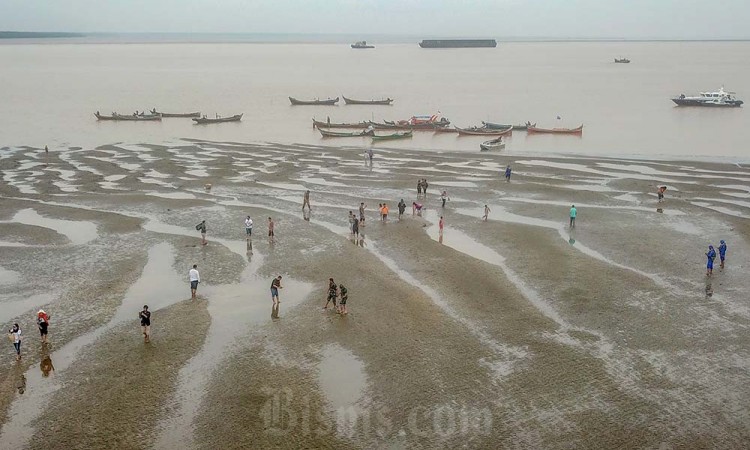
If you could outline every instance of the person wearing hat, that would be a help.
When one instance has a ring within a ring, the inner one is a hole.
[[[709,249],[707,253],[706,252],[707,260],[707,269],[706,276],[709,277],[712,275],[713,265],[716,256],[716,252],[713,246],[709,244]]]
[[[41,337],[41,341],[44,345],[48,343],[48,331],[49,319],[50,317],[44,310],[40,309],[37,314],[37,318],[36,318]]]
[[[724,270],[725,264],[725,260],[726,256],[727,246],[724,240],[720,240],[719,252],[720,260],[720,269]]]

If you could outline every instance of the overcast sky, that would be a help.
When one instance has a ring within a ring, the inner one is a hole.
[[[134,32],[318,33],[468,36],[487,37],[557,37],[630,38],[743,39],[750,38],[750,0],[432,0],[0,0],[0,30],[23,31]]]

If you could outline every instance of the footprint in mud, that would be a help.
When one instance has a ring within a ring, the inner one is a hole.
[[[26,386],[26,378],[24,374],[21,374],[16,385],[19,394],[23,394],[25,392]]]

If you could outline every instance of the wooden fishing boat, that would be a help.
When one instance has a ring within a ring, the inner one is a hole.
[[[436,127],[432,130],[436,133],[456,133],[457,131],[455,127]]]
[[[487,151],[502,150],[505,148],[505,144],[502,140],[502,136],[495,139],[486,141],[480,144],[480,151]]]
[[[626,58],[619,58],[621,59],[615,58],[614,61],[616,63],[626,63],[624,64],[630,63],[630,60]]]
[[[366,41],[358,41],[353,44],[349,45],[354,49],[371,49],[376,47],[373,45],[368,45]]]
[[[434,131],[439,129],[446,128],[450,125],[449,121],[442,122],[420,123],[413,124],[400,122],[396,123],[387,121],[383,123],[373,122],[368,122],[368,125],[370,125],[377,129],[396,130],[426,131]]]
[[[346,105],[391,105],[394,100],[390,98],[388,98],[381,100],[356,100],[352,99],[342,96]]]
[[[458,132],[459,136],[467,135],[490,136],[502,136],[511,134],[513,130],[512,128],[502,129],[504,130],[490,129],[480,127],[464,128],[455,127],[457,132]]]
[[[529,121],[522,125],[515,125],[501,124],[489,122],[482,121],[484,128],[493,129],[498,129],[502,130],[504,129],[511,128],[514,130],[518,130],[522,131],[526,130],[530,126],[536,126],[536,123],[532,124]]]
[[[388,135],[376,135],[372,136],[373,141],[391,140],[409,138],[413,137],[412,131],[408,131],[401,133],[396,133]]]
[[[234,115],[229,117],[221,117],[211,118],[205,117],[195,118],[191,119],[197,124],[208,124],[228,122],[237,122],[241,121],[243,114]]]
[[[339,96],[334,99],[318,100],[319,99],[309,101],[299,100],[292,97],[288,97],[292,105],[315,105],[334,106],[339,100]]]
[[[151,113],[155,115],[160,115],[165,118],[197,118],[201,117],[201,112],[185,113],[161,113],[152,108]]]
[[[115,113],[110,116],[101,115],[98,111],[94,114],[97,120],[105,121],[109,120],[110,121],[161,121],[162,118],[161,115],[122,115]]]
[[[371,131],[364,130],[360,132],[337,132],[331,131],[324,129],[319,128],[318,130],[323,137],[354,137],[373,136],[375,132]]]
[[[313,118],[313,128],[324,128],[355,129],[364,129],[370,126],[370,122],[348,123],[339,123],[324,121],[318,121]]]
[[[583,124],[576,128],[553,128],[551,129],[539,128],[535,126],[529,127],[527,131],[530,133],[536,133],[559,134],[582,134]]]

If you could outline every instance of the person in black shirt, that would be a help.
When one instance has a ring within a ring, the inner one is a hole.
[[[282,276],[278,276],[272,280],[271,287],[270,286],[272,297],[272,301],[274,305],[278,305],[279,302],[280,304],[279,294],[278,290],[284,288],[281,286],[281,282]]]
[[[328,305],[332,300],[333,304],[335,310],[338,302],[336,300],[338,292],[338,288],[333,278],[329,278],[329,283],[327,300],[323,310],[328,309]]]
[[[144,342],[146,343],[150,342],[150,326],[151,324],[150,319],[151,313],[148,309],[148,305],[144,305],[142,310],[139,314],[139,318],[141,322],[142,332],[144,336]]]

